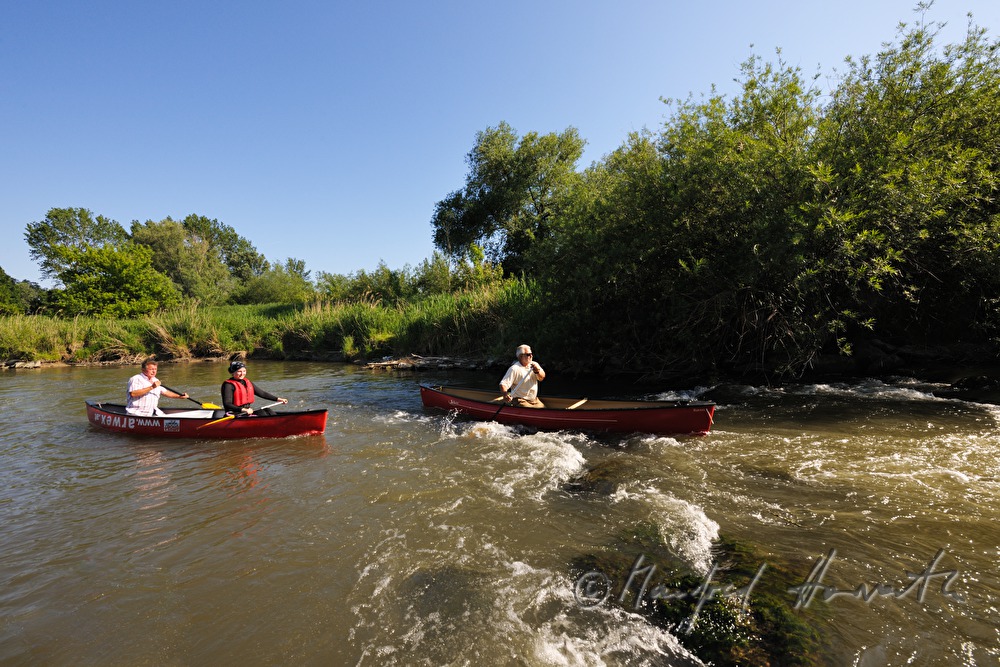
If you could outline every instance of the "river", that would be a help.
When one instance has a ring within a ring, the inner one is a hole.
[[[575,595],[570,562],[640,524],[655,524],[677,553],[700,573],[710,569],[713,541],[723,534],[801,567],[803,582],[823,556],[831,555],[821,592],[884,584],[900,592],[940,554],[935,570],[955,575],[930,581],[921,595],[816,598],[830,665],[997,665],[1000,661],[998,629],[1000,506],[1000,407],[942,393],[942,386],[905,379],[766,386],[663,387],[636,397],[702,397],[719,403],[712,432],[705,437],[589,436],[577,433],[535,433],[423,411],[418,382],[492,387],[498,378],[471,372],[377,373],[341,364],[251,362],[249,376],[266,389],[290,399],[290,408],[330,408],[326,435],[274,440],[217,441],[141,439],[98,431],[87,423],[83,399],[121,400],[131,367],[48,368],[0,373],[0,665],[612,665],[695,664],[672,633],[611,605],[584,607]],[[159,378],[199,400],[217,402],[222,363],[161,364]],[[619,476],[613,494],[573,493],[566,486],[587,469],[614,461]],[[549,393],[578,394],[566,379],[542,385]],[[609,393],[629,396],[630,387],[616,386]]]

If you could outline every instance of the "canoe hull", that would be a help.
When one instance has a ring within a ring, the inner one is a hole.
[[[572,430],[627,433],[638,432],[663,435],[704,434],[709,431],[713,422],[715,403],[700,401],[592,401],[542,397],[546,404],[563,405],[567,407],[525,408],[505,405],[495,400],[499,395],[495,392],[447,387],[429,387],[421,385],[421,399],[425,407],[457,412],[473,418],[505,424],[530,426],[542,430]]]
[[[165,416],[153,416],[145,417],[126,414],[122,405],[86,401],[89,422],[97,428],[113,432],[161,438],[228,439],[261,438],[281,438],[291,436],[321,434],[325,431],[327,419],[327,409],[281,413],[271,416],[236,418],[214,423],[212,416],[191,416],[211,412],[202,410],[164,409]]]

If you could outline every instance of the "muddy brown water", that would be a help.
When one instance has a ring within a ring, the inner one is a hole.
[[[784,386],[666,387],[632,396],[709,398],[720,403],[708,437],[590,436],[578,433],[533,433],[422,410],[417,382],[492,387],[498,379],[471,372],[377,373],[339,364],[262,362],[251,364],[251,378],[299,408],[328,407],[331,415],[326,435],[277,440],[211,441],[141,439],[98,431],[86,423],[84,399],[121,399],[131,368],[50,368],[0,373],[0,664],[63,665],[323,664],[328,665],[639,665],[689,661],[673,634],[608,604],[585,609],[575,596],[568,565],[573,558],[606,545],[630,526],[654,523],[692,568],[709,571],[712,541],[722,533],[801,566],[803,581],[820,558],[835,551],[813,605],[826,605],[821,633],[830,643],[829,664],[994,665],[1000,661],[998,630],[1000,523],[999,409],[910,379]],[[217,402],[224,369],[216,363],[160,365],[161,380],[201,400]],[[922,595],[821,598],[823,593],[882,583],[900,592],[940,553],[935,570],[956,575],[929,579]],[[612,461],[620,478],[608,495],[569,493],[565,485],[585,470]],[[614,395],[631,395],[629,386],[616,386]]]

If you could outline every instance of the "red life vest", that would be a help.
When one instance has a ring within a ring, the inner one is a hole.
[[[234,392],[233,403],[237,406],[241,408],[252,404],[255,400],[254,388],[251,382],[246,378],[242,383],[232,379],[229,379],[224,381],[234,386]]]

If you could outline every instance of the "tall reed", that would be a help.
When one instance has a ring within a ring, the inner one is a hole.
[[[373,298],[354,302],[316,303],[304,306],[258,305],[200,307],[191,305],[139,319],[104,319],[79,317],[69,320],[39,315],[0,316],[0,358],[79,362],[128,360],[152,354],[161,359],[248,356],[267,358],[368,359],[385,355],[414,353],[439,355],[456,354],[486,355],[506,352],[512,343],[537,340],[540,303],[535,286],[522,280],[508,280],[457,293],[432,295],[390,307]]]

